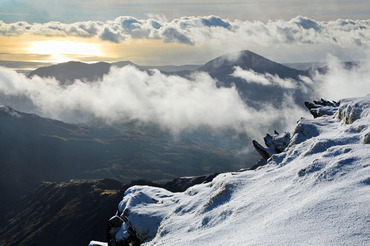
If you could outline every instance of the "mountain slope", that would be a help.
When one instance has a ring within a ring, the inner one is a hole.
[[[123,199],[119,205],[119,211],[124,223],[112,237],[119,243],[127,243],[130,237],[147,245],[364,245],[368,245],[370,241],[369,225],[370,201],[370,154],[369,150],[370,136],[370,96],[362,98],[356,98],[341,100],[339,107],[333,104],[324,106],[320,111],[322,116],[315,119],[301,119],[293,131],[287,147],[281,153],[272,155],[268,160],[266,165],[254,170],[237,173],[226,173],[218,175],[211,183],[193,186],[182,193],[173,193],[163,189],[144,186],[135,186],[126,191]]]
[[[123,125],[119,131],[108,127],[90,127],[43,118],[33,114],[22,113],[7,107],[0,107],[0,225],[4,222],[4,218],[21,196],[32,191],[43,181],[67,181],[71,179],[81,179],[114,178],[126,183],[136,179],[159,180],[169,180],[180,176],[208,174],[211,169],[217,172],[251,166],[258,157],[253,155],[249,160],[245,160],[243,156],[236,156],[229,150],[239,144],[238,150],[244,146],[244,140],[235,141],[231,144],[227,144],[227,140],[221,136],[198,132],[199,141],[191,136],[186,137],[181,140],[175,140],[173,136],[154,127],[147,129],[133,125]],[[223,142],[218,143],[221,138]]]
[[[116,210],[116,206],[112,205],[112,201],[119,202],[124,192],[124,185],[117,181],[108,179],[103,180],[73,181],[66,183],[44,183],[39,186],[35,192],[23,198],[17,209],[13,214],[11,220],[0,231],[0,245],[87,245],[90,238],[94,237],[100,240],[105,240],[106,236],[106,222]]]
[[[106,240],[108,228],[106,223],[117,210],[117,204],[122,198],[124,191],[134,185],[148,185],[165,188],[174,192],[184,191],[189,187],[199,183],[208,182],[214,178],[216,174],[206,176],[177,178],[167,183],[163,184],[142,180],[136,180],[127,185],[111,179],[91,180],[73,180],[69,182],[44,182],[32,193],[24,197],[19,204],[15,205],[16,209],[12,213],[10,218],[2,229],[0,227],[0,245],[52,245],[56,246],[77,245],[87,245],[91,238],[102,241]]]

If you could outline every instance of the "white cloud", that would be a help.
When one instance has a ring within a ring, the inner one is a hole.
[[[89,37],[96,36],[114,42],[123,42],[129,38],[138,39],[161,39],[167,42],[176,42],[194,45],[198,45],[213,39],[224,40],[231,40],[236,39],[242,42],[247,42],[266,46],[280,44],[317,44],[330,44],[342,47],[354,46],[357,47],[370,47],[370,20],[347,20],[339,19],[335,21],[318,21],[300,16],[294,18],[288,21],[281,20],[271,21],[265,23],[258,21],[246,21],[236,20],[232,21],[215,16],[195,17],[190,16],[168,21],[164,18],[150,17],[147,19],[138,19],[128,16],[122,16],[107,22],[94,21],[76,22],[71,24],[67,24],[59,22],[38,23],[30,24],[26,22],[19,22],[7,24],[0,20],[0,33],[7,36],[18,35],[25,33],[53,36],[72,36]],[[110,34],[107,35],[108,30]]]
[[[353,66],[351,69],[345,68],[345,64],[341,63],[336,57],[330,56],[328,58],[328,69],[327,73],[323,74],[318,73],[313,77],[316,82],[316,92],[320,97],[327,98],[331,100],[338,100],[344,98],[365,96],[370,93],[370,64],[369,60],[361,62]]]
[[[283,98],[284,112],[268,103],[261,103],[262,110],[257,110],[247,105],[240,97],[236,88],[217,87],[217,83],[206,73],[194,74],[191,80],[175,76],[167,76],[155,70],[149,73],[137,70],[133,67],[119,68],[115,68],[100,81],[86,83],[77,80],[73,84],[62,86],[55,79],[43,79],[35,76],[31,79],[4,68],[0,68],[0,100],[4,105],[4,98],[11,96],[21,98],[27,98],[26,102],[33,104],[33,111],[44,116],[71,122],[77,122],[86,120],[99,119],[111,123],[135,121],[146,123],[155,123],[163,128],[175,133],[204,126],[214,129],[231,128],[241,132],[246,132],[250,136],[260,136],[266,131],[272,131],[271,127],[279,125],[281,127],[293,124],[302,114],[302,110],[293,103],[289,96]],[[28,105],[19,105],[16,109],[20,110],[31,107]],[[8,106],[12,106],[8,99]]]
[[[243,69],[239,67],[235,67],[235,71],[233,72],[232,76],[240,78],[241,78],[246,81],[244,82],[251,83],[256,83],[261,84],[267,86],[278,86],[282,88],[292,89],[297,87],[298,86],[297,82],[292,79],[285,79],[281,78],[277,75],[273,75],[268,73],[262,74],[256,72],[252,70],[243,70]]]

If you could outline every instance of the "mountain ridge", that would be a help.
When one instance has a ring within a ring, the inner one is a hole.
[[[368,221],[370,155],[367,146],[370,142],[370,97],[342,99],[337,103],[322,100],[307,105],[315,119],[301,118],[291,132],[279,135],[265,137],[266,151],[271,151],[266,164],[255,169],[237,173],[233,172],[219,174],[210,183],[193,186],[181,193],[170,192],[161,188],[146,186],[134,186],[127,190],[118,206],[119,215],[122,219],[122,224],[117,224],[110,237],[109,245],[127,245],[131,242],[148,245],[295,245],[365,245],[369,243]]]
[[[251,69],[260,73],[265,73],[276,74],[283,78],[288,77],[298,78],[298,75],[306,74],[305,72],[285,66],[279,63],[274,62],[249,50],[244,50],[238,52],[230,53],[223,55],[217,57],[202,65],[160,66],[146,66],[138,65],[130,61],[122,61],[110,63],[103,62],[91,63],[93,64],[73,61],[39,68],[29,73],[28,77],[32,77],[36,75],[40,77],[54,77],[64,84],[68,81],[72,82],[77,79],[91,81],[102,78],[106,74],[108,73],[111,67],[122,67],[130,65],[136,67],[141,70],[157,69],[164,73],[183,76],[187,75],[193,72],[207,72],[211,74],[211,76],[218,78],[223,74],[231,74],[234,66],[238,65],[245,69]],[[67,69],[73,69],[71,76],[64,75],[68,73]]]
[[[159,180],[170,180],[179,176],[190,175],[201,175],[207,173],[211,165],[216,172],[231,168],[236,169],[252,165],[259,156],[252,156],[250,160],[245,160],[241,156],[235,156],[229,148],[242,148],[244,140],[235,141],[230,145],[216,142],[225,140],[226,133],[217,136],[201,132],[195,133],[199,139],[195,141],[190,134],[181,139],[175,140],[173,136],[153,126],[145,128],[127,124],[118,129],[106,126],[98,126],[94,127],[70,123],[41,117],[35,114],[22,113],[9,107],[0,107],[0,193],[0,219],[11,210],[23,195],[32,192],[41,181],[67,181],[71,179],[81,179],[114,178],[126,183],[136,179]],[[202,135],[207,140],[201,140]]]

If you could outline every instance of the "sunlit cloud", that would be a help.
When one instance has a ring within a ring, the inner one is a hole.
[[[151,19],[137,19],[133,17],[124,16],[119,17],[112,21],[102,22],[95,22],[91,21],[68,24],[59,22],[50,22],[42,24],[38,23],[30,24],[26,22],[19,22],[8,24],[0,21],[0,34],[6,36],[15,36],[27,33],[36,35],[53,36],[99,37],[100,39],[117,43],[124,42],[131,39],[160,39],[166,42],[171,42],[182,43],[190,45],[197,45],[215,38],[222,40],[230,40],[237,38],[242,41],[254,42],[258,42],[262,45],[281,44],[331,44],[346,47],[350,45],[365,47],[369,47],[370,27],[370,20],[347,20],[339,19],[335,21],[320,22],[306,17],[299,16],[288,21],[280,20],[265,23],[257,21],[246,21],[236,20],[232,21],[215,16],[197,17],[184,17],[170,21]]]
[[[298,16],[287,21],[283,20],[270,21],[266,22],[256,21],[229,20],[214,16],[193,17],[193,16],[183,17],[169,21],[164,17],[152,15],[146,19],[140,19],[128,16],[122,16],[110,21],[90,21],[70,23],[70,24],[59,22],[38,23],[30,24],[26,22],[6,23],[0,21],[0,34],[4,37],[22,37],[22,35],[31,35],[35,37],[46,37],[50,39],[61,38],[79,38],[87,40],[93,39],[102,42],[124,45],[131,42],[144,40],[155,41],[160,41],[164,44],[180,44],[192,47],[194,56],[206,49],[216,51],[222,50],[226,53],[238,50],[249,49],[266,56],[278,57],[277,55],[289,57],[299,57],[293,60],[310,61],[316,58],[323,59],[328,52],[346,59],[358,59],[363,55],[363,51],[370,49],[370,20],[356,20],[340,19],[333,21],[319,21],[306,17]]]

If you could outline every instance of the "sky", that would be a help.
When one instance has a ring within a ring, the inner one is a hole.
[[[104,61],[108,62],[129,60],[141,65],[167,65],[202,64],[211,59],[229,52],[247,49],[279,62],[302,62],[323,61],[330,53],[342,60],[360,60],[365,58],[370,46],[370,14],[370,2],[365,0],[347,1],[310,1],[286,0],[278,1],[270,0],[258,1],[254,0],[210,1],[181,0],[175,1],[162,0],[156,1],[142,0],[128,1],[108,0],[104,1],[92,0],[87,1],[83,0],[0,0],[0,60],[17,61],[50,62],[56,63],[77,60],[89,62]]]

